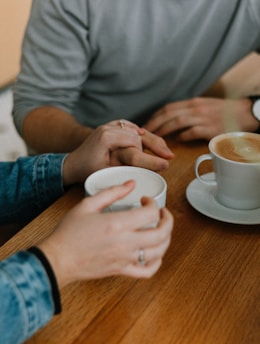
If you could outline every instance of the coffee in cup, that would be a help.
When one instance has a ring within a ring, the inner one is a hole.
[[[230,208],[245,210],[252,209],[256,209],[260,207],[260,135],[255,133],[235,132],[218,135],[209,142],[209,148],[210,154],[204,154],[197,159],[195,165],[195,170],[196,176],[200,182],[211,186],[216,185],[216,191],[215,197],[221,204]],[[202,162],[207,160],[212,160],[215,176],[215,180],[208,180],[199,174],[199,167]]]
[[[230,136],[220,137],[214,141],[213,146],[214,152],[218,155],[226,159],[231,160],[236,162],[249,163],[260,163],[260,135],[256,135],[249,133],[245,134],[236,136],[234,135]]]

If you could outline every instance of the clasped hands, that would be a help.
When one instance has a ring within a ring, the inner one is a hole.
[[[127,165],[145,168],[155,171],[161,171],[167,169],[169,165],[169,161],[174,155],[167,145],[164,139],[146,130],[139,127],[134,123],[124,120],[124,126],[122,127],[122,120],[116,120],[100,126],[93,130],[79,147],[69,154],[64,163],[64,172],[63,177],[64,181],[64,185],[68,185],[83,182],[88,175],[100,169],[113,166]],[[152,154],[145,152],[147,148]]]
[[[170,103],[158,110],[142,128],[129,121],[123,120],[116,120],[100,126],[94,130],[85,140],[80,147],[70,154],[70,160],[75,156],[74,164],[78,165],[78,169],[81,174],[78,178],[82,181],[89,174],[99,169],[111,166],[124,165],[136,166],[146,168],[155,171],[161,171],[167,169],[169,165],[169,160],[174,157],[173,152],[168,148],[166,143],[162,137],[173,133],[180,141],[188,141],[200,139],[209,140],[214,136],[224,132],[235,131],[254,131],[258,128],[259,124],[255,118],[251,115],[251,102],[247,98],[243,99],[226,99],[199,97],[192,99]],[[87,157],[86,167],[82,169],[82,157]]]

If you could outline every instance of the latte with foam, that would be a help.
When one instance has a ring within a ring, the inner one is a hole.
[[[260,135],[254,133],[240,132],[234,132],[219,135],[210,140],[209,145],[210,154],[203,154],[196,159],[195,166],[195,172],[196,176],[200,182],[210,187],[214,191],[214,195],[217,201],[224,206],[229,208],[243,210],[256,209],[260,208]],[[199,172],[199,166],[205,161],[211,161],[214,172],[212,179],[204,178]]]
[[[224,158],[230,160],[237,162],[260,163],[260,134],[248,134],[250,133],[239,136],[229,137],[221,137],[217,140],[214,143],[213,149],[215,153]]]

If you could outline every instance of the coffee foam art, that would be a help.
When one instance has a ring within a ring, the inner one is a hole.
[[[254,136],[245,134],[233,137],[231,136],[226,138],[217,140],[214,145],[214,151],[219,155],[227,159],[238,162],[259,163],[260,161],[260,135],[254,134]]]
[[[260,163],[260,134],[253,134],[259,136],[259,146],[257,147],[253,144],[251,144],[247,138],[244,138],[242,134],[246,134],[246,132],[241,134],[240,138],[232,140],[233,144],[232,151],[236,155],[240,162],[256,163]],[[240,95],[233,92],[232,94],[227,94],[226,104],[226,108],[222,115],[223,117],[223,121],[226,134],[234,132],[240,132],[240,128],[238,123],[236,114],[240,111],[238,107],[232,106],[234,104],[234,100],[238,100],[242,97]],[[240,104],[237,105],[240,106]]]
[[[248,162],[251,163],[259,163],[260,161],[260,136],[259,139],[259,149],[258,149],[255,147],[253,145],[251,141],[245,138],[242,138],[236,141],[238,142],[234,143],[234,147],[233,147],[236,154],[238,154],[243,160]]]

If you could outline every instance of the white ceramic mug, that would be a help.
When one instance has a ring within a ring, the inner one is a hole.
[[[128,166],[119,166],[117,167],[113,167],[102,169],[90,175],[86,180],[84,186],[87,195],[93,195],[102,190],[112,186],[121,184],[128,180],[135,180],[136,185],[134,190],[124,198],[113,203],[106,211],[118,211],[142,206],[139,200],[144,196],[152,197],[156,202],[159,208],[165,207],[167,186],[166,181],[157,173],[143,168]]]
[[[203,154],[195,161],[195,171],[197,179],[204,184],[211,186],[216,186],[216,198],[218,202],[227,207],[242,210],[256,209],[260,207],[260,134],[241,132],[234,132],[219,135],[210,140],[209,147],[210,154]],[[199,174],[199,167],[202,162],[207,160],[212,160],[215,174],[215,179],[209,180]]]

